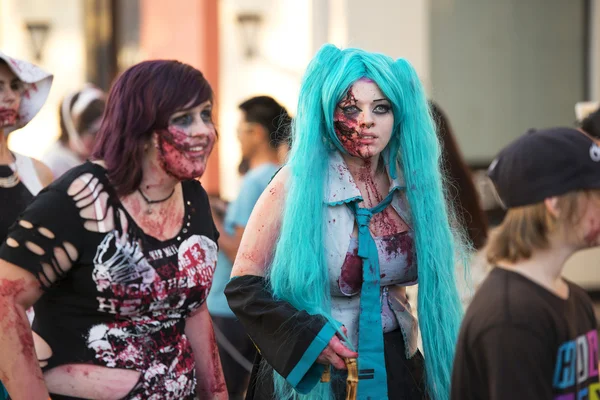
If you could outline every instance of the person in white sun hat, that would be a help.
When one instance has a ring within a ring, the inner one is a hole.
[[[27,62],[18,60],[0,52],[0,205],[0,242],[4,241],[9,227],[30,201],[41,189],[52,181],[52,174],[49,168],[39,161],[9,150],[8,145],[8,137],[10,133],[23,127],[32,120],[46,101],[54,76]]]
[[[8,137],[10,133],[25,126],[40,110],[47,98],[53,80],[53,76],[32,64],[11,57],[0,51],[0,243],[5,240],[9,226],[14,222],[26,206],[41,189],[52,181],[52,174],[49,168],[39,161],[8,150]],[[6,398],[7,395],[0,381],[0,400]],[[33,316],[32,311],[28,311],[28,316],[31,322]]]

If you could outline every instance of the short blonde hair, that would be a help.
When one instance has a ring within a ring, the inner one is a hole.
[[[576,224],[580,218],[582,202],[580,200],[591,196],[598,198],[600,193],[595,189],[594,191],[575,191],[558,197],[558,207],[561,211],[558,218],[550,213],[543,202],[525,206],[509,209],[501,225],[492,230],[487,248],[487,259],[492,265],[502,260],[508,261],[512,263],[530,258],[534,250],[546,249],[549,245],[548,237],[560,224]]]

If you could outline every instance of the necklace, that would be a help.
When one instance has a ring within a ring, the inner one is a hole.
[[[147,197],[139,187],[137,190],[140,194],[148,206],[149,206],[147,210],[146,209],[146,214],[152,214],[153,212],[151,205],[167,201],[169,199],[172,197],[175,191],[175,187],[169,195],[162,199],[156,200],[152,200]]]
[[[14,168],[13,172],[10,176],[6,177],[1,177],[0,180],[0,188],[11,188],[17,186],[20,181],[20,180],[16,166],[16,164],[14,164]]]

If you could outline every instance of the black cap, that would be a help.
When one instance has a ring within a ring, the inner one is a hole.
[[[541,130],[531,130],[504,148],[490,166],[488,172],[505,207],[510,208],[534,204],[541,202],[546,198],[562,195],[573,191],[589,189],[600,189],[600,146],[584,133],[572,128],[560,127]]]

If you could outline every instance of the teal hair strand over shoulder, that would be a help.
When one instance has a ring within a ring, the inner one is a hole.
[[[430,398],[440,400],[449,399],[452,362],[462,313],[455,280],[455,267],[456,255],[462,253],[460,235],[455,234],[450,223],[451,210],[444,196],[443,176],[440,170],[440,148],[434,126],[420,81],[411,65],[403,59],[395,61],[389,57],[356,49],[341,50],[332,45],[324,45],[309,64],[302,82],[297,113],[292,130],[293,144],[288,163],[289,178],[280,234],[276,247],[273,262],[267,276],[273,295],[310,314],[320,314],[337,326],[331,315],[331,299],[327,264],[325,259],[324,214],[324,188],[327,177],[329,155],[331,151],[345,152],[334,132],[333,117],[335,108],[353,83],[364,77],[375,82],[392,105],[394,116],[394,129],[388,148],[391,155],[389,169],[391,177],[397,176],[396,163],[402,168],[407,188],[407,196],[412,215],[419,279],[419,321],[423,339],[427,385]],[[275,395],[277,399],[328,399],[332,397],[329,384],[319,384],[309,395],[299,395],[275,372]]]

